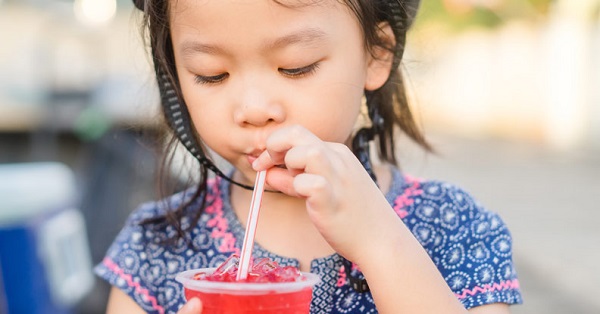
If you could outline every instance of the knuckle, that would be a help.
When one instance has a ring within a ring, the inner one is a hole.
[[[332,143],[332,149],[339,154],[349,154],[347,153],[353,154],[349,147],[346,145],[342,143]]]
[[[298,125],[294,125],[290,127],[290,134],[292,138],[297,138],[301,136],[304,132],[304,128],[302,126]]]
[[[325,158],[326,154],[324,148],[319,146],[312,146],[307,149],[307,150],[306,154],[308,159],[311,160],[321,161]]]
[[[328,190],[328,183],[326,179],[322,177],[316,177],[314,180],[312,187],[317,191],[324,191]]]

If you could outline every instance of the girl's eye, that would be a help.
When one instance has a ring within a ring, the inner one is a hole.
[[[201,84],[216,84],[222,82],[230,75],[227,73],[217,75],[213,76],[206,76],[196,75],[195,78],[196,83]]]
[[[290,69],[279,68],[278,71],[284,75],[293,78],[297,78],[306,76],[312,74],[318,69],[319,65],[319,63],[318,62],[307,66],[298,68]]]

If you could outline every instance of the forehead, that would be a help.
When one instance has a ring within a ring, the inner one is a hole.
[[[264,41],[277,41],[278,37],[308,29],[313,33],[320,33],[320,37],[334,39],[338,41],[348,37],[361,36],[361,31],[358,21],[346,4],[339,0],[170,0],[170,19],[172,39],[176,42],[188,39],[201,40],[214,44],[236,46],[235,49],[246,48],[260,44],[264,46]]]
[[[231,1],[223,0],[222,2],[234,2],[240,4],[255,4],[258,2],[270,2],[274,4],[289,8],[299,8],[306,7],[314,5],[325,5],[338,4],[347,5],[347,0],[283,0],[262,0],[258,1],[254,0],[239,0]],[[186,2],[186,0],[168,0],[171,7],[180,4],[180,2]],[[214,0],[194,0],[193,2],[200,5],[205,4]],[[220,0],[216,0],[218,2]]]
[[[200,14],[205,13],[217,18],[227,16],[228,13],[235,13],[241,10],[248,10],[247,15],[256,14],[256,7],[267,7],[269,10],[260,15],[265,15],[265,13],[293,15],[300,15],[312,12],[343,11],[350,14],[349,6],[343,0],[169,0],[169,17],[171,21],[183,18],[183,15]]]

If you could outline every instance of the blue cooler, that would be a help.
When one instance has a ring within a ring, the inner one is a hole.
[[[94,280],[84,218],[75,205],[78,200],[74,175],[68,167],[59,163],[24,163],[22,164],[0,164],[0,313],[28,314],[45,313],[72,313],[76,305],[92,288]]]

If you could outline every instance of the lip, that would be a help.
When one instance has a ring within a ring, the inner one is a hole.
[[[246,154],[246,157],[250,164],[251,164],[261,155],[264,150],[264,149],[256,149]]]
[[[259,157],[257,156],[252,155],[248,155],[246,156],[248,161],[250,164],[251,165],[252,165],[254,161]]]

